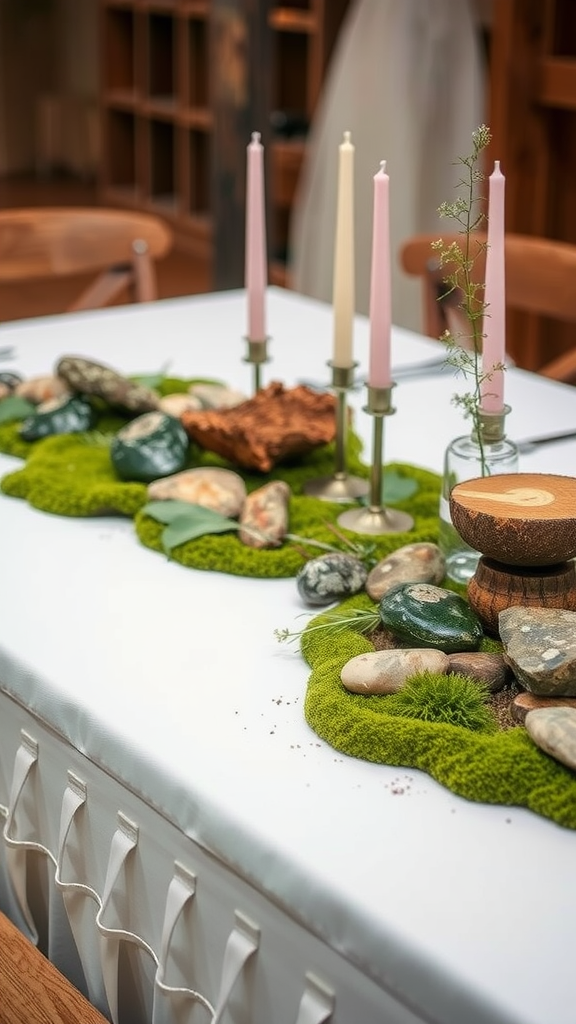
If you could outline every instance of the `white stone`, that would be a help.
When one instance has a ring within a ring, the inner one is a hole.
[[[202,404],[199,398],[193,395],[176,393],[161,397],[158,404],[161,411],[178,418],[185,412],[192,411],[197,411],[202,408]]]
[[[199,399],[201,403],[201,407],[207,409],[221,409],[232,408],[246,401],[247,397],[243,393],[231,389],[224,385],[196,383],[189,386],[189,394]]]

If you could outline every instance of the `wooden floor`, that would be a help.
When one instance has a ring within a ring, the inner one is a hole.
[[[32,177],[0,178],[0,208],[39,206],[98,206],[97,190],[93,185],[74,180],[56,178],[44,180]],[[85,284],[85,279],[80,278],[69,281],[0,285],[0,321],[5,321],[60,312],[71,302]],[[210,271],[206,264],[184,252],[175,249],[164,259],[157,263],[159,297],[165,298],[211,291]]]

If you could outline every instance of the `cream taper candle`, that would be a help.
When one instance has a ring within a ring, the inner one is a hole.
[[[353,189],[354,147],[351,142],[350,132],[346,131],[339,150],[338,189],[336,219],[333,288],[334,339],[333,365],[342,368],[349,368],[352,364],[352,342],[355,296],[354,240]]]

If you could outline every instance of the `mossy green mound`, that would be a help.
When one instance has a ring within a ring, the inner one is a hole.
[[[110,461],[109,442],[112,433],[127,421],[107,414],[100,417],[97,431],[88,434],[63,435],[28,444],[18,437],[19,423],[0,426],[0,450],[26,459],[24,465],[3,478],[0,487],[6,495],[26,500],[41,511],[74,517],[117,514],[135,517],[135,532],[143,545],[163,553],[161,537],[164,526],[140,511],[146,503],[146,488],[143,484],[120,481]],[[207,536],[187,542],[173,549],[171,558],[187,567],[252,577],[277,578],[295,576],[305,561],[303,554],[291,544],[275,550],[256,550],[247,547],[233,533]],[[327,543],[339,543],[327,525],[336,521],[343,506],[308,497],[301,493],[307,480],[333,474],[335,461],[334,445],[327,445],[316,449],[296,464],[284,464],[265,476],[254,473],[241,473],[250,492],[272,479],[284,479],[291,487],[290,533]],[[437,513],[440,483],[436,474],[406,466],[393,466],[397,475],[415,478],[419,484],[417,494],[397,507],[409,509],[415,520],[415,528],[409,533],[379,538],[376,544],[377,555],[384,556],[404,543],[437,540]],[[361,446],[357,435],[349,435],[349,469],[352,474],[367,476],[369,470],[361,461]],[[189,466],[224,466],[235,469],[217,456],[191,446]],[[318,548],[307,548],[308,556],[322,553]]]
[[[321,614],[310,623],[301,640],[302,654],[312,669],[305,698],[305,717],[312,729],[335,749],[351,756],[381,764],[422,770],[456,794],[476,802],[522,806],[563,826],[576,830],[576,775],[539,750],[521,727],[495,733],[472,731],[461,726],[404,717],[394,713],[394,701],[384,696],[365,696],[349,693],[340,682],[340,670],[351,657],[374,649],[369,640],[351,627],[337,633],[312,628],[324,621]],[[363,594],[340,605],[343,612],[355,607],[371,607],[371,601]]]

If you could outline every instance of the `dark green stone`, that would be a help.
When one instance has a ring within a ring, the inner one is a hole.
[[[399,639],[416,647],[430,647],[449,653],[478,650],[483,634],[482,626],[479,619],[464,599],[456,594],[433,585],[424,583],[401,583],[384,595],[379,604],[379,611],[382,622]]]
[[[186,467],[189,447],[189,439],[180,421],[174,417],[154,410],[139,416],[126,426],[120,429],[113,439],[110,448],[111,461],[118,475],[122,480],[148,483],[156,479],[177,473]]]
[[[34,441],[52,435],[79,433],[89,430],[94,424],[96,416],[93,408],[88,402],[78,396],[50,399],[38,406],[35,412],[24,420],[20,429],[20,436],[27,441]]]

